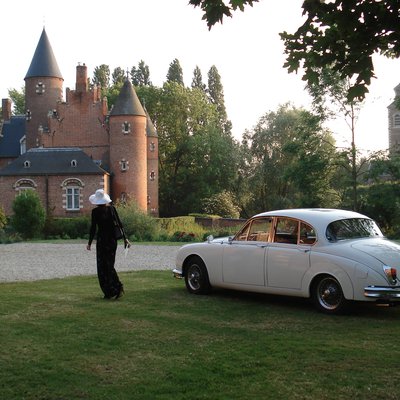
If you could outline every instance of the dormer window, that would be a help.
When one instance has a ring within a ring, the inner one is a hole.
[[[44,82],[38,82],[38,84],[36,86],[36,93],[39,94],[43,94],[45,91],[45,84],[42,83]]]
[[[75,159],[71,161],[71,167],[77,167],[77,159],[76,161]]]
[[[129,134],[131,131],[131,126],[129,122],[125,121],[124,122],[122,125],[122,133],[125,134]]]
[[[150,144],[150,148],[149,146],[151,152],[154,152],[156,147],[154,142],[151,142]]]
[[[32,163],[28,160],[27,160],[25,161],[24,162],[24,168],[30,168],[31,164]]]
[[[394,115],[393,118],[393,123],[394,127],[400,127],[400,114],[398,113]]]

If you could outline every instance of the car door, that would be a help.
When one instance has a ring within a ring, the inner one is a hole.
[[[262,218],[256,218],[250,221],[224,248],[222,263],[223,279],[224,283],[246,286],[265,286],[266,282],[265,264],[266,262],[266,251],[269,239],[272,229],[272,222],[271,218],[264,217]]]
[[[279,217],[275,222],[274,233],[273,240],[268,249],[267,264],[267,286],[272,288],[301,289],[301,284],[305,273],[310,267],[310,256],[312,245],[316,240],[315,231],[311,226],[295,219]]]

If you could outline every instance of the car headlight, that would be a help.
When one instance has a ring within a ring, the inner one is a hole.
[[[383,268],[383,270],[390,284],[396,284],[397,282],[397,272],[396,268],[393,268],[386,265],[384,265]]]

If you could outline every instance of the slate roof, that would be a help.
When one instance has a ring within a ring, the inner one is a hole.
[[[130,80],[126,79],[113,108],[110,113],[111,116],[122,115],[127,115],[147,116],[141,104]]]
[[[158,137],[158,135],[153,123],[152,122],[150,117],[147,111],[148,110],[145,110],[147,118],[146,129],[146,135],[150,137]]]
[[[27,73],[25,79],[33,77],[54,77],[63,79],[60,71],[55,57],[49,40],[46,33],[44,27],[36,49],[34,55]]]
[[[68,175],[91,174],[106,174],[107,172],[98,166],[88,155],[78,148],[32,148],[2,169],[0,171],[0,176],[16,176],[49,175]],[[72,160],[76,160],[76,166],[72,166]],[[25,166],[27,161],[29,162],[29,167]]]
[[[9,157],[11,158],[20,156],[20,142],[21,138],[25,135],[25,127],[26,121],[25,116],[11,116],[11,119],[3,122],[1,133],[0,142],[0,157]]]

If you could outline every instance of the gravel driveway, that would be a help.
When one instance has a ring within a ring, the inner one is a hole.
[[[71,244],[13,243],[15,244],[0,245],[0,282],[25,281],[58,278],[69,276],[90,275],[96,274],[96,253],[94,244],[91,251],[86,251],[86,243],[78,244]],[[126,255],[122,245],[118,245],[117,256],[115,266],[117,271],[150,270],[172,270],[175,265],[175,256],[180,246],[135,245],[131,246]]]

